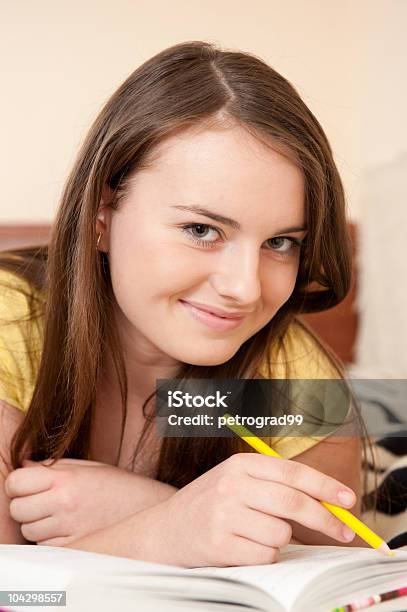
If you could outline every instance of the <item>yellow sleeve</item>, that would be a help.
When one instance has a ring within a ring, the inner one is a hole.
[[[28,293],[34,293],[27,282],[9,271],[0,270],[0,399],[26,412],[32,399],[40,358],[43,333],[43,321],[41,317],[29,322],[30,312],[28,299],[17,289],[21,288]]]
[[[326,412],[322,413],[324,418],[329,418],[329,409],[333,415],[336,409],[335,401],[342,402],[341,410],[344,418],[349,413],[350,405],[344,406],[343,400],[347,401],[347,397],[343,393],[342,377],[330,356],[323,349],[310,332],[298,322],[294,321],[290,326],[283,341],[286,349],[286,357],[280,347],[271,351],[271,373],[273,379],[299,379],[290,388],[294,389],[299,413],[301,413],[301,406],[305,404],[310,390],[316,390],[315,394],[321,396],[321,404]],[[285,458],[291,458],[307,450],[329,435],[325,426],[322,435],[281,436],[264,439],[273,449]],[[262,377],[269,378],[267,364],[262,364],[259,373]],[[341,400],[332,401],[332,396],[339,393]],[[330,395],[329,401],[324,401],[324,393],[326,397],[327,391]],[[332,384],[322,381],[338,380]],[[338,414],[332,420],[337,421]],[[330,433],[334,433],[331,428]]]

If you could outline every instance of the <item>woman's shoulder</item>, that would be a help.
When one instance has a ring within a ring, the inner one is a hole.
[[[260,375],[266,378],[270,377],[269,366],[271,371],[271,378],[276,379],[337,379],[343,377],[343,366],[339,359],[327,345],[304,323],[298,319],[294,319],[288,327],[286,332],[281,340],[273,343],[268,354],[268,358],[263,361],[259,369]]]
[[[332,392],[344,375],[344,366],[330,348],[305,324],[301,321],[294,319],[281,340],[270,347],[268,360],[263,361],[258,373],[265,378],[270,378],[270,371],[272,379],[299,379],[291,389],[292,394],[300,399],[300,405],[308,396],[312,389],[313,394],[326,393],[326,384]],[[285,458],[292,458],[309,449],[327,437],[328,433],[322,435],[309,435],[283,436],[273,437],[266,440],[271,446]],[[328,411],[329,405],[324,401],[324,410]],[[327,418],[327,414],[323,414],[322,419]],[[335,381],[331,386],[330,379]],[[322,379],[326,382],[317,382]]]
[[[25,314],[27,307],[27,295],[32,294],[32,289],[28,281],[18,275],[18,274],[5,269],[0,268],[0,310],[1,322],[3,319],[10,320],[21,314]]]
[[[28,409],[31,399],[37,374],[42,347],[44,321],[43,314],[45,303],[41,295],[28,281],[17,274],[8,270],[0,269],[0,399],[24,411]]]

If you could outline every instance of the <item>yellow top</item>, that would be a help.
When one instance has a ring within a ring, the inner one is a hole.
[[[28,283],[16,275],[4,270],[0,269],[0,399],[26,412],[30,404],[36,380],[41,353],[44,328],[44,317],[40,316],[31,322],[26,320],[30,315],[27,298],[16,289],[21,287],[25,292],[41,299],[41,295],[34,291]],[[3,285],[12,285],[10,289]]]
[[[26,412],[29,407],[33,393],[41,355],[44,329],[44,319],[43,315],[31,322],[23,319],[29,316],[29,307],[26,299],[18,290],[4,288],[3,283],[22,288],[42,300],[45,298],[33,290],[28,283],[10,272],[0,269],[0,399]],[[292,322],[284,340],[291,369],[290,379],[336,379],[340,377],[330,358],[321,349],[315,340],[296,322]],[[267,438],[266,441],[280,454],[286,458],[294,457],[319,442],[322,437],[287,437]],[[271,361],[273,378],[286,379],[284,358],[279,351],[274,350]],[[258,369],[260,377],[267,376],[266,363]]]

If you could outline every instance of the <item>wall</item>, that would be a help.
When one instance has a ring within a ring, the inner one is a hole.
[[[49,223],[54,218],[63,184],[85,133],[105,101],[128,75],[147,58],[168,46],[186,40],[201,39],[256,53],[291,81],[322,124],[331,142],[348,197],[349,216],[356,220],[362,216],[360,182],[365,168],[391,156],[405,140],[406,124],[401,121],[403,108],[406,104],[406,82],[400,77],[403,59],[402,22],[406,23],[407,2],[393,0],[336,0],[255,0],[249,3],[237,3],[233,0],[184,0],[141,2],[126,0],[58,0],[23,0],[8,2],[1,2],[0,37],[0,75],[3,94],[0,98],[2,145],[0,152],[0,175],[2,187],[0,223]]]

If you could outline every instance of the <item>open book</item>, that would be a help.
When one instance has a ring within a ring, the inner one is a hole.
[[[393,590],[407,585],[407,549],[395,549],[395,557],[386,557],[370,548],[331,546],[290,545],[281,550],[280,561],[269,565],[188,569],[65,548],[29,545],[0,545],[0,590],[66,590],[66,610],[136,610],[140,612],[173,612],[177,611],[228,612],[260,611],[265,612],[324,612],[367,596]],[[406,597],[377,605],[374,609],[398,610],[407,609]],[[16,602],[5,607],[9,610],[27,610]],[[37,608],[60,611],[62,607],[50,606]]]

